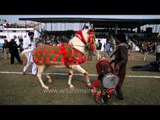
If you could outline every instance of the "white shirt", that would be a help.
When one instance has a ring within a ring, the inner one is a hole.
[[[36,47],[36,43],[34,37],[32,43],[30,39],[31,38],[25,38],[23,42],[23,49],[28,49],[29,48],[34,49]],[[31,47],[28,46],[31,44]]]

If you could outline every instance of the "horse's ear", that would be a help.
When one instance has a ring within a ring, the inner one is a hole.
[[[89,30],[92,30],[93,29],[93,25],[92,23],[89,27]]]

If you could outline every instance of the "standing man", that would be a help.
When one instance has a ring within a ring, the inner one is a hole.
[[[97,59],[98,61],[101,57],[100,51],[101,51],[102,44],[99,39],[96,46],[97,52]]]
[[[14,58],[16,58],[20,65],[21,63],[22,65],[22,62],[19,55],[18,47],[19,47],[16,43],[15,39],[11,39],[11,41],[9,43],[9,49],[11,56],[10,61],[11,59],[11,64],[14,64]]]
[[[160,35],[160,31],[158,35],[157,36],[158,40],[157,44],[158,43],[156,47],[156,51],[155,49],[156,55],[156,61],[160,61],[160,41],[159,37]]]
[[[114,66],[114,72],[118,75],[119,79],[119,82],[117,86],[116,85],[116,90],[118,95],[117,97],[121,100],[125,99],[123,97],[123,96],[121,88],[124,80],[125,78],[126,72],[126,68],[128,60],[128,47],[126,43],[126,41],[127,43],[126,38],[124,34],[117,34],[116,37],[116,46],[117,46],[115,51],[112,55],[114,54],[115,56],[115,60],[112,60],[111,63],[115,62],[113,63],[115,63]]]
[[[156,47],[156,61],[160,61],[160,43],[159,41]]]
[[[110,56],[110,47],[111,49],[110,45],[110,41],[106,41],[106,44],[104,46],[104,50],[105,52],[104,57]]]
[[[160,61],[160,38],[159,40],[160,32],[158,35],[158,42],[157,43],[155,53],[156,51],[156,61]]]
[[[10,58],[9,57],[9,43],[7,39],[4,39],[4,42],[2,47],[3,49],[2,53],[3,52],[4,59]]]
[[[29,38],[27,39],[28,38],[24,39],[23,44],[23,49],[34,49],[36,47],[36,43],[34,37],[34,33],[33,32],[29,32],[28,34]],[[37,66],[34,62],[33,60],[32,51],[26,54],[27,59],[27,63],[25,67],[24,65],[23,72],[24,75],[26,71],[31,64],[32,64],[32,75],[36,75],[37,73]]]

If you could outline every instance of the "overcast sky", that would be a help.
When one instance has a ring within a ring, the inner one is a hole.
[[[19,21],[19,18],[29,18],[44,17],[79,17],[84,18],[82,17],[91,18],[110,18],[125,19],[160,19],[160,15],[0,15],[0,19],[6,19],[8,22],[13,23],[24,23],[24,21]]]

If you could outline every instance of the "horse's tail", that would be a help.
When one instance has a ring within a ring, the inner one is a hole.
[[[27,50],[23,50],[20,55],[23,62],[24,67],[27,63],[27,58],[25,54],[32,51],[34,49],[25,49]]]

